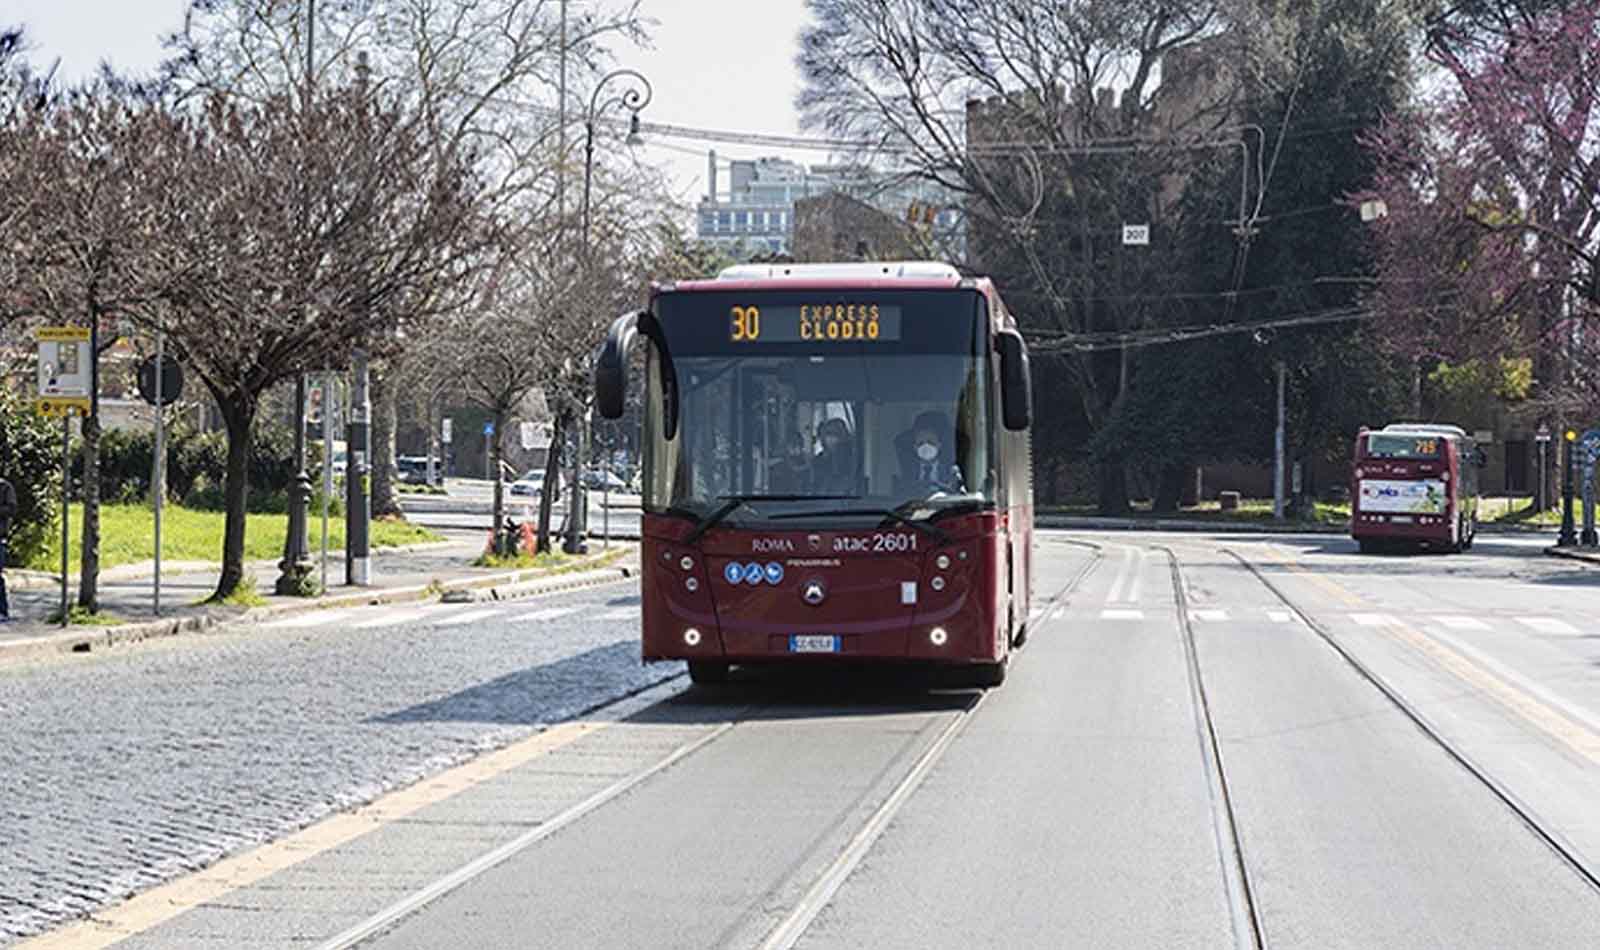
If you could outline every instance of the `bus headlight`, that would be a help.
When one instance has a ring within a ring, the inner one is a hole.
[[[684,643],[690,647],[696,647],[702,642],[702,634],[695,628],[687,628],[683,635]]]
[[[940,554],[936,559],[936,565],[938,569],[942,571],[948,569],[950,565],[950,557],[946,554]]]
[[[931,579],[930,585],[934,591],[942,591],[946,585],[945,579],[941,576],[936,576]]]
[[[941,627],[935,627],[930,631],[929,636],[930,643],[937,647],[942,647],[947,643],[948,639],[947,631]]]
[[[686,590],[692,593],[697,591],[699,586],[697,578],[691,576],[685,579],[685,586]]]

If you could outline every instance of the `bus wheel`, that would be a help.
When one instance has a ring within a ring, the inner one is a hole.
[[[691,681],[698,685],[711,685],[724,683],[728,680],[729,664],[725,662],[711,661],[688,661],[688,670]]]
[[[983,688],[990,688],[997,687],[1003,684],[1006,678],[1009,662],[1009,655],[997,662],[980,664],[974,667],[971,679],[972,685]]]

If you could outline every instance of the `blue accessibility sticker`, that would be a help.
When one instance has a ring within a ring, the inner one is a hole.
[[[764,569],[760,563],[752,562],[744,566],[744,580],[753,585],[761,583],[764,576]]]
[[[765,573],[766,579],[769,583],[774,585],[778,584],[782,581],[784,574],[784,570],[782,564],[777,562],[769,562],[765,567]]]
[[[744,568],[738,561],[730,561],[726,566],[724,572],[725,578],[729,583],[734,584],[740,583],[744,575]]]

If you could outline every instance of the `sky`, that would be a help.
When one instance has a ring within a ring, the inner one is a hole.
[[[794,63],[799,31],[806,20],[803,0],[641,0],[641,15],[653,20],[649,49],[615,48],[616,65],[637,69],[653,84],[654,97],[640,118],[667,124],[785,135],[798,133],[798,118],[794,105],[800,82]],[[35,63],[44,68],[59,57],[61,78],[72,81],[92,74],[101,60],[108,60],[121,70],[139,72],[153,68],[163,57],[159,38],[181,26],[186,0],[0,0],[0,26],[21,22],[29,27]],[[641,159],[668,169],[677,196],[692,201],[705,193],[707,143],[647,137]],[[775,154],[773,149],[717,145],[720,160]],[[823,155],[784,156],[815,163]],[[599,0],[570,0],[574,9]]]

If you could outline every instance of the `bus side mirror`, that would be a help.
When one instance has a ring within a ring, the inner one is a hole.
[[[1014,330],[1000,331],[996,343],[1000,358],[1002,412],[1004,427],[1014,432],[1030,428],[1032,417],[1031,374],[1026,346],[1021,334]]]
[[[615,420],[624,414],[627,387],[628,364],[631,349],[638,333],[639,313],[628,313],[615,320],[609,329],[595,367],[595,395],[597,408],[603,418]]]
[[[596,406],[603,418],[615,420],[623,415],[628,387],[628,367],[631,350],[638,336],[642,334],[654,342],[662,362],[664,438],[670,440],[675,436],[677,421],[677,389],[675,373],[654,317],[646,310],[623,315],[613,322],[602,345],[595,367],[594,381]]]

